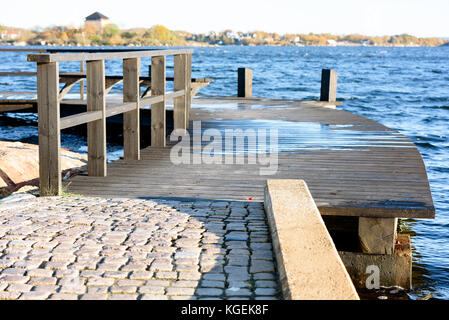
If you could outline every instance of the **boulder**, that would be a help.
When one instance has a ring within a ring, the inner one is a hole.
[[[39,176],[39,162],[38,145],[30,144],[19,142],[0,141],[0,187],[1,193],[9,193],[14,191],[25,185],[37,185]],[[73,169],[78,170],[87,165],[87,155],[73,152],[66,149],[61,149],[61,169],[67,174],[68,169],[71,173]]]

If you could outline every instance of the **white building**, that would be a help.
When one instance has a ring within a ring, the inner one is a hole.
[[[0,33],[0,38],[3,40],[15,40],[19,38],[20,34],[19,32],[13,31],[5,30]]]
[[[109,23],[109,18],[98,12],[96,12],[90,15],[85,18],[85,23],[86,25],[89,24],[95,25],[97,28],[101,30],[105,25]]]

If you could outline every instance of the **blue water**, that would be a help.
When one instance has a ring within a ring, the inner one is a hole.
[[[429,294],[438,299],[449,299],[449,139],[449,47],[425,48],[338,47],[214,47],[209,48],[194,48],[192,77],[214,78],[214,82],[199,92],[206,95],[236,95],[237,67],[247,67],[253,69],[253,95],[257,97],[309,99],[319,97],[321,69],[326,68],[335,69],[338,73],[338,99],[344,103],[339,108],[365,116],[397,130],[407,136],[418,146],[426,165],[436,211],[436,220],[409,219],[405,221],[405,227],[413,232],[412,242],[414,253],[414,288],[409,297],[418,299]],[[26,62],[26,53],[1,53],[0,71],[35,71],[35,64]],[[35,79],[28,77],[0,77],[0,91],[35,91]],[[107,61],[106,68],[108,74],[121,74],[121,61]],[[62,63],[61,71],[78,71],[78,63]],[[142,60],[142,74],[147,70],[149,61]],[[168,75],[173,72],[173,62],[168,60]]]

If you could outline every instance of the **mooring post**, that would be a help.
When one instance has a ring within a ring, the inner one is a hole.
[[[238,92],[237,96],[240,97],[246,97],[244,98],[252,97],[252,70],[248,68],[238,68]]]
[[[123,127],[124,149],[124,160],[140,160],[140,104],[139,106],[140,90],[139,82],[140,76],[140,58],[130,58],[126,59],[123,59],[123,102],[136,102],[136,109],[123,113]]]
[[[152,104],[151,109],[151,146],[156,147],[165,147],[166,143],[166,118],[165,101],[166,79],[166,60],[165,56],[155,56],[151,58],[151,96],[163,95],[163,99],[162,102]]]
[[[60,152],[60,117],[59,90],[59,67],[58,62],[52,62],[50,63],[37,63],[37,70],[38,116],[39,154],[39,161],[40,195],[47,196],[60,195],[62,190]]]
[[[105,98],[105,69],[104,60],[86,61],[87,73],[87,112],[92,111],[102,111],[102,119],[87,123],[88,159],[88,175],[104,177],[107,173],[106,160],[106,107]]]
[[[322,71],[321,84],[321,90],[320,101],[333,102],[337,101],[336,100],[337,78],[337,72],[334,70],[327,69],[323,69]]]
[[[187,129],[187,97],[188,99],[187,90],[187,82],[188,84],[187,75],[187,55],[183,54],[178,55],[174,55],[174,91],[184,90],[184,95],[174,99],[174,129]]]

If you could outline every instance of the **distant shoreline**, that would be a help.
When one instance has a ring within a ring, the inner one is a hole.
[[[328,45],[278,45],[272,44],[250,45],[222,44],[196,43],[196,42],[183,44],[165,45],[146,46],[144,45],[80,45],[66,44],[64,45],[48,44],[43,45],[31,43],[0,43],[0,47],[4,48],[7,47],[15,48],[32,47],[34,48],[39,47],[45,48],[46,47],[55,47],[86,48],[115,47],[122,48],[127,47],[131,48],[148,47],[219,47],[299,47],[297,48],[304,47],[359,47],[382,48],[422,48],[449,47],[449,43],[438,45],[372,45],[350,44]]]
[[[20,46],[31,45],[68,46],[167,46],[212,47],[229,45],[256,46],[343,46],[392,47],[430,47],[448,45],[448,39],[442,38],[421,38],[406,34],[386,36],[369,36],[357,34],[341,35],[335,35],[327,33],[316,34],[312,33],[304,34],[280,34],[261,31],[241,32],[235,32],[231,30],[226,30],[219,32],[212,31],[204,34],[198,34],[185,31],[173,31],[161,25],[156,25],[150,28],[135,28],[123,30],[113,23],[98,26],[87,23],[80,27],[57,26],[32,30],[4,26],[0,26],[0,44]]]

